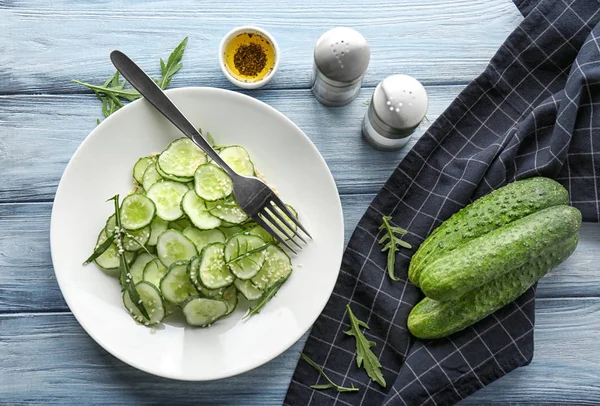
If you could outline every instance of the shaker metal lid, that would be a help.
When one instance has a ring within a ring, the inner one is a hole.
[[[385,124],[395,130],[411,130],[418,126],[425,116],[428,108],[428,97],[425,89],[419,81],[407,75],[398,74],[390,76],[385,79],[376,87],[371,101],[372,107],[378,118]]]
[[[330,30],[323,34],[316,43],[314,51],[314,58],[315,64],[319,71],[327,78],[334,81],[344,83],[359,81],[365,73],[370,61],[370,51],[369,46],[366,40],[360,33],[353,29],[345,27],[339,27]]]

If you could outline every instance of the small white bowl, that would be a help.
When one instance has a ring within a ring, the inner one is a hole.
[[[242,26],[233,29],[224,36],[219,47],[219,61],[220,67],[223,73],[231,83],[241,88],[248,89],[256,89],[262,87],[270,81],[277,71],[279,64],[279,48],[277,43],[271,34],[262,28],[255,26]],[[271,71],[263,78],[257,81],[246,81],[238,79],[230,73],[226,65],[225,56],[225,48],[231,39],[240,34],[246,34],[244,33],[256,34],[260,35],[269,40],[273,46],[274,50],[274,65]]]

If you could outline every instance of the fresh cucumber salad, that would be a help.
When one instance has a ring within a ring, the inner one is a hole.
[[[94,262],[108,273],[118,277],[122,288],[123,305],[136,321],[148,326],[158,323],[171,314],[180,311],[191,326],[205,327],[232,313],[237,306],[240,294],[251,303],[247,316],[258,313],[292,273],[292,265],[289,256],[264,229],[251,220],[235,201],[231,178],[219,167],[210,161],[201,149],[186,137],[174,141],[160,154],[140,158],[133,166],[134,190],[120,201],[118,195],[113,198],[115,211],[99,234],[95,250],[85,264]],[[255,175],[255,169],[248,153],[242,146],[216,147],[220,156],[240,174]]]

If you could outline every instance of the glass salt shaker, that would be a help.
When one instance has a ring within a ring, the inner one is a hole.
[[[332,106],[342,106],[349,103],[355,99],[362,85],[362,81],[370,61],[370,50],[367,41],[360,33],[353,29],[345,27],[338,27],[328,31],[321,36],[315,45],[312,81],[312,90],[318,101],[325,105]]]
[[[419,81],[407,75],[392,75],[383,80],[375,89],[367,112],[363,120],[362,133],[366,141],[374,147],[381,150],[391,151],[400,149],[408,143],[411,135],[426,115],[428,108],[428,97],[425,89]]]

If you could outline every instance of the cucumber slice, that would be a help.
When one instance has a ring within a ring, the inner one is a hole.
[[[165,317],[165,308],[159,291],[155,286],[143,281],[136,284],[136,289],[143,303],[146,310],[150,316],[150,320],[146,319],[137,308],[130,298],[127,290],[124,291],[123,296],[123,301],[126,308],[135,320],[146,325],[151,325],[159,323]]]
[[[181,232],[186,228],[190,227],[193,225],[192,224],[187,218],[184,217],[169,223],[168,229],[174,229]]]
[[[206,206],[209,210],[210,214],[220,219],[229,223],[235,224],[239,224],[247,220],[248,216],[241,208],[232,197],[225,199],[212,202],[206,202]]]
[[[193,181],[193,177],[180,177],[169,174],[163,171],[159,164],[157,162],[156,167],[156,169],[158,173],[162,178],[170,180],[181,183],[186,183]]]
[[[151,255],[147,253],[141,253],[136,259],[133,263],[130,268],[130,272],[132,280],[136,284],[144,279],[144,274],[145,268],[149,262],[154,260],[155,258]]]
[[[147,193],[148,198],[152,200],[156,207],[156,214],[164,220],[171,221],[179,219],[183,214],[180,206],[183,197],[189,189],[183,184],[171,181],[161,181],[151,186]]]
[[[151,228],[148,226],[141,229],[132,231],[127,231],[126,235],[123,238],[123,248],[127,251],[136,251],[146,245],[150,237],[151,233]]]
[[[202,284],[198,277],[198,273],[200,264],[200,256],[193,258],[190,262],[188,266],[188,276],[193,285],[196,287],[202,297],[209,298],[218,299],[222,299],[224,292],[226,288],[212,289],[208,289],[204,286]]]
[[[249,279],[255,276],[259,271],[265,261],[267,244],[258,236],[241,234],[236,234],[227,241],[224,252],[226,263],[235,276],[241,279]]]
[[[286,221],[286,223],[293,225],[291,228],[285,224],[278,218],[273,214],[271,215],[274,217],[277,224],[287,231],[288,235],[295,235],[297,230],[297,226],[282,210],[278,208],[270,209],[272,211],[276,210]],[[284,233],[280,232],[278,228],[274,226],[271,221],[265,220],[278,234],[281,238],[287,241],[289,238]],[[291,205],[285,204],[288,208],[294,215],[297,220],[298,215],[295,209]],[[266,231],[262,230],[266,233]]]
[[[194,227],[189,227],[183,230],[183,235],[193,242],[199,252],[201,252],[203,248],[209,244],[218,242],[225,243],[226,239],[225,235],[222,231],[218,229],[206,230],[200,230]]]
[[[131,194],[123,199],[120,210],[121,225],[128,230],[137,230],[150,225],[156,214],[156,207],[152,200],[141,194]]]
[[[265,230],[260,226],[256,225],[244,231],[245,234],[254,235],[255,235],[261,238],[267,243],[275,243],[278,241],[273,237]]]
[[[169,269],[158,259],[153,259],[146,264],[143,270],[143,280],[148,282],[159,288],[161,280],[165,276]]]
[[[169,223],[157,216],[156,216],[150,225],[151,231],[150,237],[146,244],[154,246],[158,243],[157,242],[158,238],[163,232],[167,230]]]
[[[115,227],[116,227],[116,218],[115,214],[112,214],[107,220],[105,227],[105,232],[107,237],[112,235]]]
[[[246,175],[250,176],[254,175],[254,166],[247,151],[243,147],[239,146],[229,146],[224,148],[219,151],[219,156],[233,169],[238,173],[242,175]]]
[[[265,291],[279,281],[289,276],[292,271],[292,265],[289,257],[280,247],[273,245],[269,245],[265,250],[265,260],[261,269],[251,280],[254,286],[259,289]]]
[[[174,141],[168,146],[166,150],[162,152],[158,158],[158,164],[165,173],[178,177],[193,177],[194,173],[199,165],[206,163],[207,159],[206,155],[196,144],[186,137],[182,137]]]
[[[206,207],[204,200],[198,196],[194,190],[189,190],[184,196],[182,200],[182,209],[196,227],[200,229],[213,229],[220,226],[221,220],[209,213],[208,209]]]
[[[232,226],[234,227],[222,228],[220,229],[224,234],[226,238],[227,239],[231,238],[231,237],[244,231],[244,229],[242,227],[238,226]]]
[[[194,244],[178,231],[170,229],[164,232],[159,236],[157,244],[157,253],[158,257],[163,264],[168,267],[176,261],[187,260],[198,254],[194,245]]]
[[[211,164],[203,164],[198,167],[194,176],[195,188],[196,194],[205,200],[213,201],[227,197],[233,192],[233,184],[231,178],[221,168]]]
[[[202,252],[198,274],[199,281],[208,289],[216,289],[230,285],[234,282],[234,277],[231,273],[226,264],[224,258],[224,253],[225,245],[222,243],[213,243],[205,247]]]
[[[250,280],[245,280],[237,279],[233,282],[238,291],[242,293],[245,298],[251,301],[260,299],[263,295],[263,291],[255,287]]]
[[[188,261],[178,261],[171,264],[167,273],[160,282],[160,289],[165,299],[176,304],[180,304],[191,296],[197,295],[197,291],[188,278],[187,271]]]
[[[198,296],[189,298],[182,306],[184,315],[188,324],[200,327],[208,326],[215,321],[227,314],[227,306],[224,301],[204,298]]]
[[[117,245],[113,243],[106,251],[96,258],[94,262],[99,266],[105,270],[110,270],[119,269],[120,261]],[[99,235],[97,241],[96,248],[105,241],[108,237],[105,232],[105,230],[102,230]],[[125,257],[129,264],[136,256],[135,253],[131,252],[125,252]],[[118,272],[117,274],[114,276],[118,276]]]
[[[151,164],[155,162],[155,158],[150,156],[146,156],[148,157],[143,157],[138,160],[135,164],[133,170],[133,177],[139,184],[143,184],[143,176],[146,170]]]
[[[142,178],[142,186],[147,193],[151,186],[158,182],[163,181],[163,177],[159,174],[156,168],[156,164],[152,162],[145,171]]]
[[[232,313],[235,309],[238,303],[237,288],[233,285],[232,285],[225,289],[225,290],[223,294],[223,299],[222,299],[225,303],[227,307],[227,311],[225,315],[223,316],[226,316]]]

